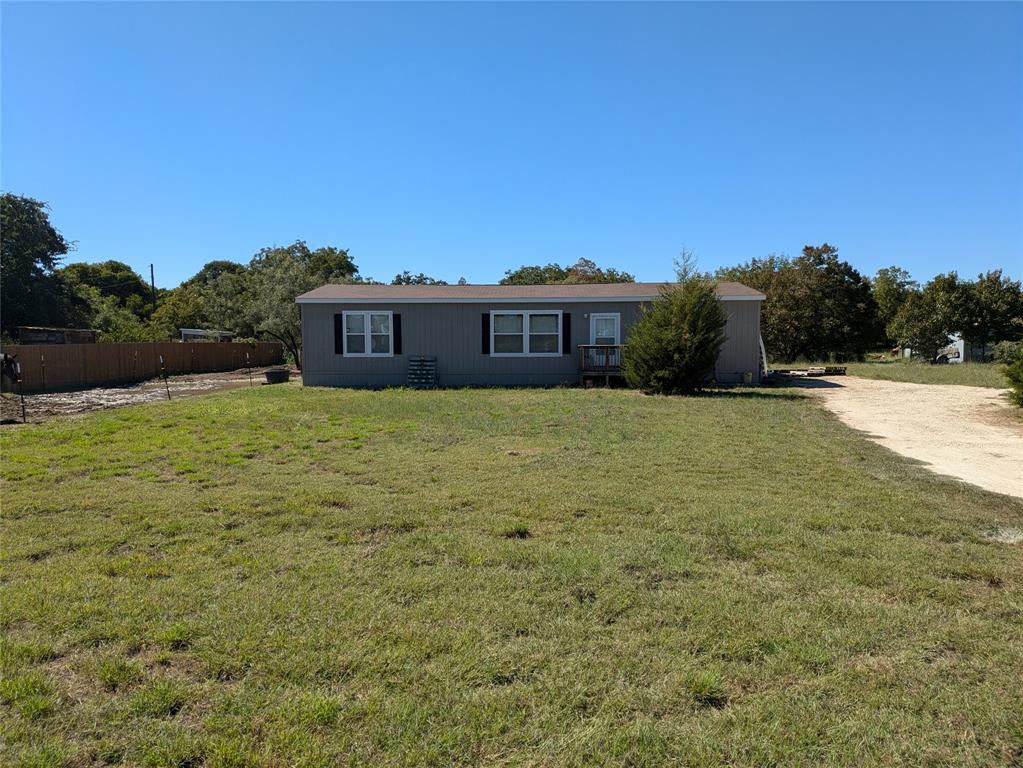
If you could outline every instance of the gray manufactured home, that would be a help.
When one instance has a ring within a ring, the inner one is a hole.
[[[664,283],[629,283],[625,284],[396,286],[390,285],[326,285],[297,297],[302,317],[303,384],[313,386],[378,387],[432,384],[444,387],[477,386],[549,386],[580,383],[588,377],[601,380],[618,374],[622,346],[628,343],[629,328],[645,304],[656,298]],[[716,288],[728,316],[725,342],[716,365],[714,377],[721,384],[760,383],[760,307],[765,295],[738,283],[722,282]]]

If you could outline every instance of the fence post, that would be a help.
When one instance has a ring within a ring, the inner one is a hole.
[[[168,400],[171,400],[171,397],[169,389],[169,383],[164,361],[163,355],[159,355],[161,374],[164,381]]]
[[[15,362],[16,381],[20,398],[23,421],[23,423],[27,423],[25,398],[23,388],[23,383],[21,373],[21,366],[20,362]]]

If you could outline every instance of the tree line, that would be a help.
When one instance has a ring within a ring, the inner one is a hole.
[[[762,338],[774,360],[860,360],[867,352],[906,346],[923,359],[931,360],[957,334],[967,343],[988,350],[998,343],[1023,339],[1023,291],[1019,280],[1011,280],[1000,268],[980,274],[974,281],[962,278],[955,272],[940,274],[921,286],[905,269],[895,266],[880,269],[871,279],[838,257],[838,249],[827,243],[818,246],[806,245],[798,257],[770,256],[716,271],[716,279],[739,281],[767,295],[762,311]]]
[[[324,283],[377,282],[362,275],[348,250],[329,246],[312,249],[304,241],[260,249],[246,265],[225,259],[210,262],[176,288],[155,290],[128,265],[118,261],[63,264],[73,247],[50,223],[46,205],[36,200],[7,193],[0,196],[0,333],[11,339],[19,325],[95,328],[103,341],[154,341],[176,338],[181,327],[233,331],[240,338],[279,339],[297,362],[300,358],[300,315],[293,298]],[[929,359],[956,333],[969,343],[983,347],[1023,338],[1023,295],[1020,284],[995,269],[969,281],[952,272],[918,285],[904,269],[892,266],[869,278],[840,258],[836,247],[827,243],[807,247],[795,258],[773,255],[716,271],[710,278],[739,281],[766,294],[760,329],[772,360],[856,360],[870,351],[906,345]],[[505,273],[501,284],[590,283],[634,282],[634,274],[582,259],[571,265],[525,265]],[[416,285],[447,284],[426,274],[404,271],[389,281],[393,284]]]

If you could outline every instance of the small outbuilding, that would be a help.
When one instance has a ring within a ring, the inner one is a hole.
[[[207,329],[196,329],[179,328],[181,342],[201,342],[205,341],[220,342],[229,342],[233,340],[235,333],[227,331]]]
[[[605,381],[620,375],[621,352],[644,303],[654,300],[666,283],[625,283],[615,284],[513,285],[325,285],[297,297],[302,319],[304,385],[350,387],[425,386],[555,386],[596,380]],[[736,282],[719,282],[716,289],[727,315],[726,337],[713,376],[721,384],[758,384],[761,378],[760,309],[764,294]]]
[[[20,344],[70,344],[97,343],[97,331],[90,329],[58,328],[54,327],[36,327],[18,326],[18,338]]]

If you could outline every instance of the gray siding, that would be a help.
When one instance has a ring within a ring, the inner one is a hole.
[[[628,328],[641,311],[639,302],[598,302],[590,303],[457,303],[301,304],[303,335],[303,382],[310,386],[384,387],[405,385],[409,356],[435,356],[439,385],[447,387],[470,386],[550,386],[579,383],[579,356],[577,345],[590,343],[588,314],[596,312],[619,312],[625,344],[628,340]],[[482,354],[482,313],[502,310],[558,310],[571,315],[571,353],[553,357],[494,357]],[[335,354],[334,315],[346,311],[390,311],[401,314],[402,334],[402,354],[391,357],[352,357]],[[752,372],[754,382],[759,382],[759,301],[724,302],[729,318],[726,333],[728,338],[722,350],[714,376],[722,383],[741,383],[744,372]]]
[[[728,319],[725,331],[727,337],[719,355],[715,368],[715,377],[718,382],[725,384],[742,384],[747,371],[752,374],[752,383],[760,384],[760,301],[724,301],[723,305],[728,315]]]

